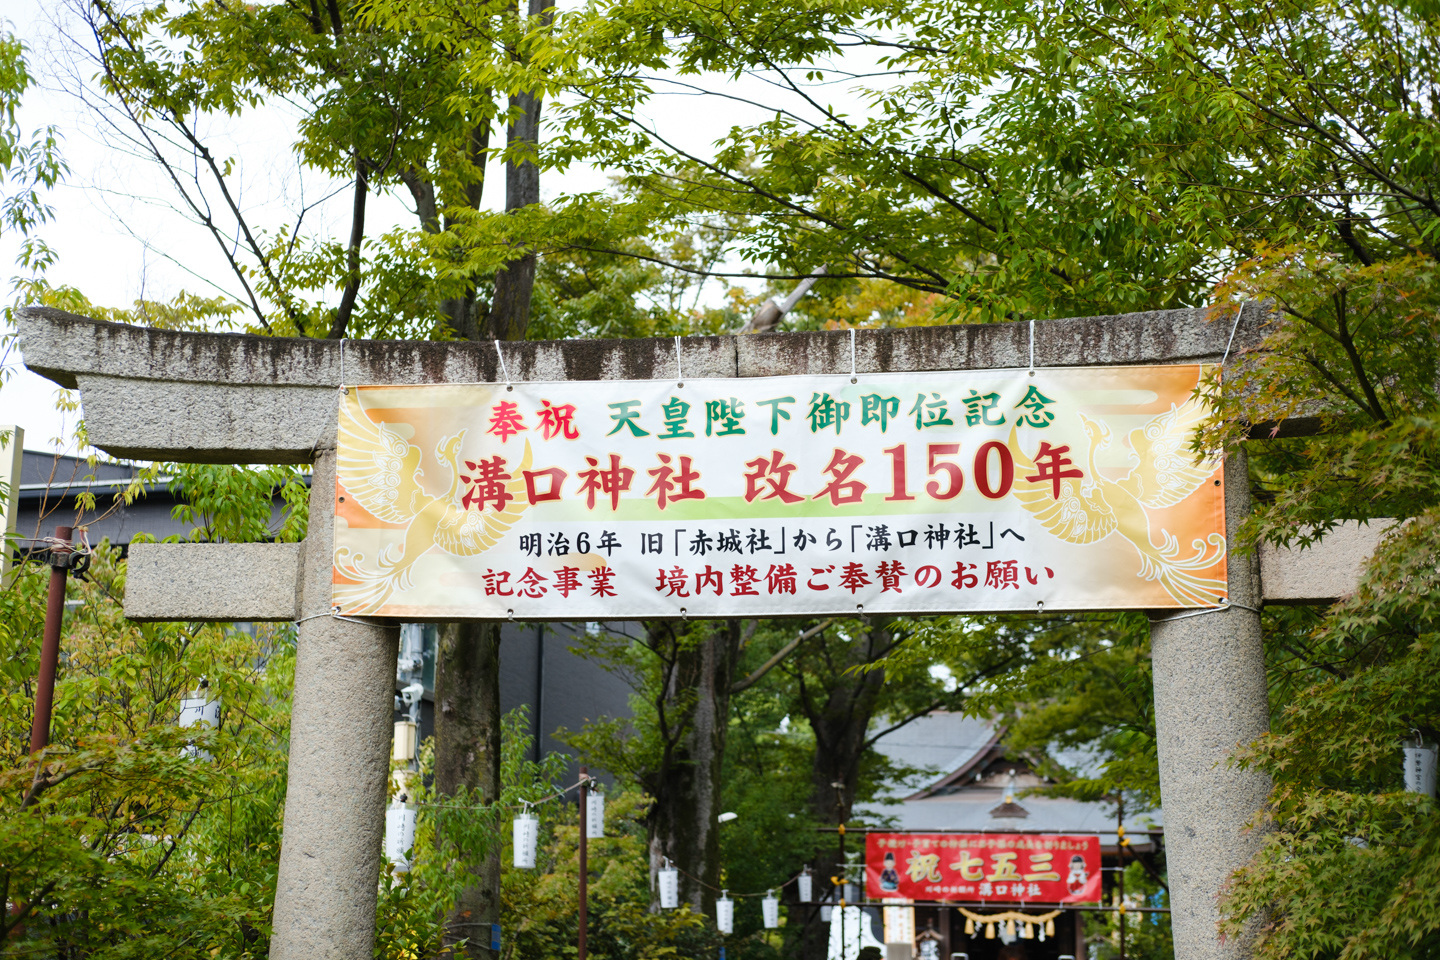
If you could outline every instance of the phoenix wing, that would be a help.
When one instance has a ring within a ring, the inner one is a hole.
[[[1147,508],[1164,508],[1179,503],[1200,487],[1214,471],[1216,465],[1207,459],[1197,460],[1190,447],[1194,432],[1210,415],[1208,407],[1193,397],[1184,403],[1158,415],[1141,427],[1130,432],[1128,440],[1141,461],[1119,485]]]
[[[1081,478],[1067,478],[1061,481],[1061,495],[1056,499],[1052,480],[1030,481],[1026,477],[1036,475],[1036,466],[1033,460],[1022,451],[1018,443],[1016,431],[1012,428],[1008,444],[1014,462],[1015,474],[1012,494],[1030,514],[1034,516],[1049,533],[1066,542],[1081,544],[1096,542],[1110,535],[1118,526],[1116,514],[1104,497],[1099,485],[1093,485],[1088,493],[1082,488]]]
[[[505,485],[512,498],[501,511],[488,510],[480,511],[465,508],[459,499],[459,488],[447,505],[444,517],[439,521],[434,540],[435,545],[451,555],[468,556],[480,553],[493,547],[528,508],[529,504],[522,471],[529,469],[532,463],[532,449],[527,439],[521,462]]]
[[[409,522],[434,499],[421,488],[419,478],[424,474],[419,467],[421,451],[388,425],[372,421],[361,406],[358,391],[351,390],[340,407],[337,477],[344,488],[369,514],[383,521],[400,524]]]

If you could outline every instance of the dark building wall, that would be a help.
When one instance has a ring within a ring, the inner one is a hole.
[[[582,623],[508,624],[502,629],[500,662],[502,711],[508,711],[523,704],[530,708],[531,731],[537,738],[535,746],[539,752],[570,752],[553,734],[562,728],[577,732],[588,722],[609,718],[623,718],[631,716],[629,701],[632,689],[626,679],[573,651],[584,642],[587,624]],[[620,633],[634,624],[613,623],[593,627]]]
[[[629,718],[631,687],[625,678],[574,651],[583,644],[588,629],[606,629],[612,632],[626,632],[637,625],[620,623],[590,626],[585,623],[552,622],[544,624],[508,623],[503,626],[500,653],[501,711],[507,713],[521,706],[527,706],[532,738],[531,760],[552,752],[567,754],[573,752],[554,736],[560,730],[580,731],[587,723],[607,718]],[[433,735],[433,663],[436,626],[428,624],[410,628],[424,634],[420,668],[405,671],[406,638],[402,635],[402,660],[396,683],[397,691],[418,680],[427,686],[421,710],[419,733],[422,739]],[[395,720],[408,719],[408,710],[397,704]],[[578,774],[578,762],[570,762],[571,775]]]
[[[188,537],[192,526],[173,519],[171,512],[178,500],[171,492],[169,481],[163,479],[152,485],[147,492],[129,505],[117,500],[137,473],[135,468],[127,464],[98,463],[92,468],[84,459],[34,451],[23,451],[16,530],[19,537],[49,537],[58,525],[76,526],[84,524],[89,542],[94,546],[106,539],[122,548],[141,532],[161,540],[173,536]],[[81,495],[92,494],[95,502],[93,510],[82,510]],[[271,516],[278,521],[280,505],[277,500]]]

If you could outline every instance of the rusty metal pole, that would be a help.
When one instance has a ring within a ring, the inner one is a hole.
[[[587,910],[588,888],[587,861],[589,777],[587,767],[581,766],[580,771],[581,784],[580,791],[579,864],[578,893],[578,945],[577,960],[587,960]]]
[[[839,913],[838,917],[841,949],[841,957],[845,956],[846,935],[845,910],[847,903],[845,895],[847,882],[845,852],[845,825],[843,821],[843,794],[837,790],[837,814],[841,820],[837,825],[839,867],[836,892]]]
[[[1117,857],[1118,871],[1116,875],[1118,883],[1119,960],[1126,960],[1126,930],[1127,922],[1124,879],[1126,865],[1125,860],[1125,849],[1127,841],[1123,824],[1123,790],[1117,800]]]
[[[36,692],[30,744],[31,756],[48,746],[65,597],[68,568],[73,555],[69,543],[73,532],[70,526],[60,526],[55,529],[54,539],[61,542],[52,545],[50,552],[51,573],[49,582],[40,667]]]

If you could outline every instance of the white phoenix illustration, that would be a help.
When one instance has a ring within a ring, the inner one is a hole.
[[[365,555],[342,545],[336,548],[334,562],[337,571],[349,582],[334,585],[333,601],[348,612],[363,614],[380,610],[396,590],[410,590],[412,565],[425,553],[435,547],[455,556],[472,556],[492,547],[529,507],[521,472],[531,466],[532,452],[527,439],[521,461],[504,485],[511,497],[500,510],[468,510],[461,499],[462,470],[459,455],[466,430],[442,439],[436,447],[436,457],[451,469],[448,490],[439,496],[428,494],[421,485],[420,450],[389,425],[369,420],[356,399],[342,405],[336,477],[347,493],[373,517],[392,524],[406,524],[403,543],[387,545],[370,563]]]
[[[1157,543],[1147,510],[1171,507],[1185,500],[1210,478],[1217,464],[1204,458],[1198,461],[1189,448],[1193,432],[1209,415],[1209,409],[1194,397],[1179,406],[1174,405],[1129,433],[1128,440],[1139,462],[1118,482],[1104,477],[1096,468],[1096,452],[1112,443],[1108,426],[1078,413],[1090,442],[1084,478],[1064,478],[1057,499],[1052,480],[1029,481],[1021,478],[1034,474],[1036,463],[1020,450],[1013,427],[1008,444],[1014,459],[1016,478],[1012,493],[1048,532],[1065,542],[1089,545],[1117,533],[1134,547],[1140,556],[1140,578],[1157,582],[1181,606],[1208,606],[1227,596],[1227,581],[1198,575],[1224,558],[1227,544],[1220,532],[1192,541],[1188,555],[1174,535],[1162,527]]]

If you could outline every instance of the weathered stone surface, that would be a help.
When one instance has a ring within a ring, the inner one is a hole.
[[[1036,367],[1165,363],[1216,361],[1222,357],[1230,331],[1229,324],[1208,322],[1204,308],[1096,317],[1037,321],[1034,325]],[[858,373],[1029,367],[1030,323],[1019,323],[862,330],[855,336],[855,369]],[[850,338],[847,330],[735,337],[740,377],[850,372]],[[1237,344],[1253,345],[1259,341],[1259,311],[1247,314],[1236,333]]]
[[[102,322],[47,308],[19,310],[20,345],[29,368],[73,389],[80,371],[130,379],[281,386],[337,386],[344,383],[502,382],[504,378],[493,342],[351,341],[341,341],[170,331]],[[1099,317],[1050,320],[1035,322],[1035,360],[1041,366],[1166,363],[1217,359],[1224,353],[1231,325],[1208,321],[1205,309],[1184,309]],[[860,330],[855,337],[858,372],[1026,367],[1029,361],[1029,323]],[[750,376],[849,372],[849,332],[815,332],[681,338],[680,373],[687,377]],[[514,381],[649,379],[676,377],[676,346],[673,338],[535,341],[501,344],[505,369]],[[1261,313],[1251,310],[1236,330],[1235,351],[1259,342]]]
[[[505,379],[495,343],[396,341],[340,341],[167,331],[102,322],[46,308],[19,310],[20,344],[28,367],[64,386],[82,389],[91,442],[113,455],[130,458],[206,462],[299,463],[334,443],[334,418],[318,416],[333,403],[332,390],[342,384],[385,383],[499,382]],[[503,343],[504,371],[515,381],[781,376],[851,371],[849,332],[818,332],[682,338],[678,348],[674,338]],[[1218,360],[1225,351],[1232,325],[1208,321],[1203,308],[1035,322],[1035,360],[1039,366],[1122,365]],[[1029,363],[1030,323],[1019,323],[856,331],[854,368],[858,373],[1026,367]],[[1259,343],[1262,312],[1251,309],[1235,329],[1235,351]]]
[[[330,611],[336,456],[329,450],[316,459],[301,587],[300,618],[291,720],[287,791],[270,950],[271,960],[368,960],[372,958],[376,904],[393,724],[393,690],[399,630],[325,616]]]
[[[1362,568],[1392,525],[1388,520],[1365,525],[1348,521],[1329,533],[1319,542],[1303,550],[1262,545],[1259,552],[1264,601],[1268,604],[1310,604],[1331,603],[1354,592]]]
[[[1241,960],[1251,955],[1253,935],[1219,939],[1217,897],[1231,874],[1250,859],[1262,837],[1246,825],[1265,802],[1271,783],[1262,772],[1234,767],[1229,761],[1236,748],[1254,741],[1268,730],[1269,710],[1260,621],[1260,582],[1253,558],[1229,557],[1229,599],[1238,606],[1199,615],[1178,614],[1153,623],[1151,630],[1157,740],[1170,888],[1175,956],[1187,960]],[[1242,452],[1226,458],[1227,539],[1233,544],[1236,528],[1251,509],[1246,459]]]
[[[337,388],[253,385],[237,386],[220,382],[170,382],[79,373],[76,378],[81,390],[89,437],[98,447],[119,458],[200,463],[307,463],[314,458],[316,450],[335,446],[337,425],[334,412]]]
[[[129,548],[124,603],[125,617],[139,621],[292,621],[297,618],[299,577],[303,545],[278,543],[232,544],[185,543],[177,544],[135,543]]]

